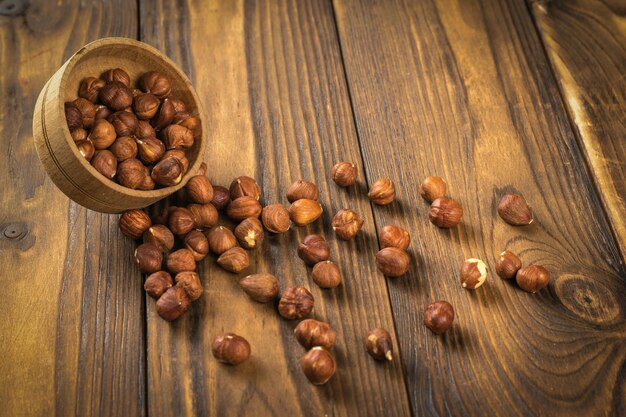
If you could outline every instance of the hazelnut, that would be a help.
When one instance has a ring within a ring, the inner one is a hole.
[[[329,289],[338,287],[341,284],[342,278],[340,270],[337,264],[328,260],[317,263],[312,270],[312,278],[315,283],[321,288]]]
[[[173,119],[175,113],[172,102],[168,98],[162,101],[156,114],[150,121],[150,123],[155,130],[159,131],[165,128],[170,125]]]
[[[174,115],[172,122],[172,124],[176,124],[185,127],[191,131],[191,132],[195,132],[200,123],[199,119],[191,114],[185,111],[177,111]]]
[[[134,255],[136,264],[140,270],[142,272],[151,274],[160,270],[162,265],[163,257],[161,251],[156,246],[149,244],[140,244],[136,249]]]
[[[193,253],[187,248],[177,250],[171,253],[167,256],[166,265],[169,272],[175,275],[181,272],[190,271],[195,271],[196,265]]]
[[[382,328],[374,328],[368,332],[364,339],[364,343],[366,350],[374,359],[391,361],[393,359],[392,352],[392,340],[388,331]]]
[[[147,122],[142,120],[138,120],[137,126],[135,130],[135,137],[139,139],[142,139],[150,137],[156,137],[156,132],[152,126]]]
[[[250,177],[246,176],[241,176],[232,181],[230,188],[230,198],[234,200],[245,196],[252,197],[257,200],[261,197],[261,191],[258,185],[254,179]]]
[[[251,217],[258,217],[262,211],[262,207],[255,197],[248,196],[243,196],[231,201],[226,210],[226,213],[229,218],[235,221],[241,221]]]
[[[487,277],[487,268],[485,264],[482,260],[474,258],[470,258],[465,260],[460,269],[460,280],[463,288],[470,289],[475,289],[483,285]]]
[[[197,273],[192,271],[185,271],[178,273],[175,277],[176,285],[183,288],[191,301],[195,301],[201,297],[203,293],[203,288]]]
[[[264,237],[262,224],[255,216],[244,220],[234,228],[234,233],[240,244],[247,249],[255,249],[261,246]]]
[[[410,236],[409,232],[404,229],[394,225],[385,225],[381,230],[379,238],[381,246],[381,248],[391,247],[395,247],[402,250],[406,250],[410,243]]]
[[[521,260],[513,253],[509,251],[503,251],[496,262],[495,268],[497,275],[504,279],[510,279],[514,278],[519,270],[522,266]]]
[[[505,194],[497,207],[497,211],[500,217],[506,222],[511,225],[518,226],[523,226],[531,224],[533,221],[533,216],[532,211],[523,196],[515,194]]]
[[[333,376],[336,370],[336,364],[334,359],[330,352],[321,347],[314,347],[298,360],[305,375],[310,382],[316,385],[324,385]]]
[[[166,292],[156,301],[156,310],[160,317],[168,321],[173,321],[177,319],[189,309],[191,301],[183,287],[174,286],[166,290]]]
[[[172,249],[174,245],[174,236],[170,230],[165,226],[161,224],[156,224],[149,227],[143,234],[143,243],[147,243],[156,246],[160,250],[165,253],[169,253]]]
[[[133,96],[131,90],[124,84],[118,81],[113,81],[106,84],[99,92],[99,98],[102,103],[114,111],[120,111],[132,105]]]
[[[79,109],[71,102],[65,102],[65,115],[68,126],[70,132],[83,127],[82,115]]]
[[[184,243],[185,247],[191,251],[193,255],[195,261],[198,262],[205,258],[209,251],[209,246],[208,241],[204,234],[197,230],[193,230],[185,235],[184,239]]]
[[[88,100],[93,103],[97,102],[99,92],[106,83],[105,81],[94,77],[87,77],[81,81],[78,92],[78,96]]]
[[[80,97],[72,102],[76,108],[78,108],[81,113],[83,125],[84,129],[89,129],[93,126],[95,119],[96,110],[96,106],[90,101],[86,99]]]
[[[410,258],[407,252],[404,251],[395,247],[388,247],[379,251],[376,255],[376,264],[378,268],[385,276],[392,277],[398,277],[407,273],[410,265]]]
[[[165,152],[165,146],[163,142],[155,138],[147,138],[143,139],[137,139],[136,142],[137,143],[139,159],[146,164],[154,164],[161,160]]]
[[[138,120],[134,114],[126,111],[119,111],[110,115],[107,119],[113,126],[115,130],[117,136],[129,136],[133,135],[138,125]]]
[[[423,199],[430,203],[439,198],[445,197],[446,189],[446,183],[441,177],[435,176],[429,176],[420,184],[419,192]]]
[[[356,181],[358,173],[358,169],[355,164],[348,162],[341,162],[333,166],[332,171],[332,178],[335,183],[341,187],[345,187],[352,186]]]
[[[258,273],[256,274],[249,275],[239,280],[239,285],[249,297],[258,302],[265,303],[274,300],[277,296],[279,292],[279,284],[276,277],[267,273]]]
[[[451,304],[446,301],[438,301],[427,306],[424,312],[424,323],[426,327],[436,334],[439,335],[444,333],[452,327],[454,316],[454,310]]]
[[[305,287],[288,287],[282,294],[278,307],[279,313],[283,318],[291,320],[304,318],[310,315],[314,306],[314,297]]]
[[[157,299],[170,288],[173,286],[173,280],[171,276],[168,272],[164,271],[158,271],[149,275],[144,283],[144,289],[148,295],[155,299]]]
[[[179,207],[174,207],[169,210],[168,225],[170,230],[176,235],[180,236],[185,235],[191,231],[194,227],[195,223],[193,213],[189,210],[185,208]]]
[[[117,138],[114,142],[109,149],[116,157],[119,163],[127,159],[136,157],[138,152],[137,143],[131,137],[127,136],[123,136]]]
[[[436,226],[442,228],[450,228],[459,224],[463,213],[462,207],[454,200],[443,197],[433,200],[429,213],[429,220]]]
[[[516,281],[519,287],[528,292],[535,293],[547,286],[550,279],[550,272],[542,266],[536,265],[531,265],[531,266],[520,268],[516,275]]]
[[[272,233],[284,233],[289,230],[291,223],[289,212],[282,204],[272,204],[263,208],[261,216],[263,224],[268,231]]]
[[[113,154],[113,153],[107,150],[100,150],[95,152],[93,157],[90,162],[93,167],[101,174],[108,179],[112,179],[116,175],[117,167],[117,160]]]
[[[112,114],[111,110],[107,108],[107,107],[103,105],[100,105],[96,107],[95,120],[106,119]]]
[[[218,255],[222,254],[228,250],[236,246],[237,242],[235,237],[231,230],[223,226],[219,226],[208,233],[207,237],[209,244],[210,250],[214,253]]]
[[[170,81],[167,76],[159,72],[155,71],[149,71],[144,74],[139,80],[138,84],[140,89],[146,93],[150,93],[161,99],[165,98],[170,94],[171,90],[171,85]]]
[[[387,178],[383,178],[376,181],[372,184],[369,191],[368,196],[373,203],[379,205],[387,205],[391,203],[395,198],[396,193],[394,184],[391,180]]]
[[[89,134],[88,138],[94,145],[97,150],[102,150],[107,148],[113,144],[116,139],[117,135],[114,126],[106,120],[103,119],[95,121],[92,129]]]
[[[144,120],[148,120],[154,117],[159,108],[160,104],[160,100],[155,96],[151,94],[147,93],[142,93],[134,97],[133,104],[133,109],[137,118]]]
[[[137,158],[129,158],[119,163],[117,171],[117,179],[118,183],[128,188],[137,189],[142,183],[147,174],[142,163]]]
[[[151,177],[157,184],[165,186],[172,186],[178,184],[182,180],[183,174],[183,165],[177,158],[171,157],[163,159],[154,166],[151,173]]]
[[[224,187],[220,186],[213,186],[214,193],[213,198],[211,202],[218,211],[222,211],[226,209],[226,208],[230,203],[230,194],[228,189]]]
[[[119,82],[123,84],[127,87],[130,87],[130,77],[127,72],[120,68],[113,68],[115,69],[110,69],[101,74],[101,79],[105,81],[105,83],[109,83],[113,81]]]
[[[298,226],[305,226],[315,221],[322,215],[323,209],[320,203],[315,200],[307,199],[300,199],[293,202],[288,209],[291,220]]]
[[[162,136],[168,150],[175,149],[185,149],[193,146],[194,140],[193,134],[190,130],[185,127],[178,125],[169,125],[163,129]]]
[[[329,247],[325,239],[319,235],[308,235],[299,245],[297,251],[298,256],[309,266],[313,266],[318,263],[329,259],[330,255]]]
[[[188,181],[185,187],[186,188],[188,197],[192,202],[200,204],[206,204],[210,203],[213,198],[214,193],[213,188],[208,178],[203,175],[196,175]]]
[[[152,225],[151,218],[142,210],[132,209],[124,212],[120,217],[119,224],[120,231],[126,236],[134,240],[141,238],[142,236]]]
[[[246,361],[249,357],[251,353],[250,346],[246,339],[233,333],[226,333],[216,337],[213,342],[212,347],[213,356],[220,362],[232,365],[238,365]]]
[[[172,98],[168,99],[171,101],[174,108],[175,112],[182,112],[186,111],[186,106],[183,101],[178,99]]]
[[[289,202],[292,203],[300,199],[318,200],[319,196],[319,190],[317,186],[312,182],[303,180],[298,180],[291,185],[288,189],[286,195]]]
[[[88,161],[92,160],[95,153],[95,148],[90,140],[83,140],[75,143],[77,148],[78,148],[79,153]]]
[[[336,333],[329,324],[324,322],[313,319],[305,319],[298,324],[295,328],[294,333],[297,340],[304,348],[309,349],[318,346],[330,350],[335,346],[336,338]]]
[[[234,247],[222,253],[217,260],[217,263],[224,269],[230,272],[234,273],[238,273],[246,269],[249,265],[249,259],[248,255],[246,251],[239,247]]]
[[[85,129],[81,128],[77,128],[70,132],[70,134],[74,142],[78,142],[87,140],[88,136],[88,132]]]
[[[149,174],[149,170],[146,166],[145,174],[141,183],[138,185],[136,189],[141,190],[153,190],[156,186],[156,184]]]
[[[174,150],[170,150],[166,151],[162,158],[163,159],[165,159],[169,157],[173,157],[179,160],[181,163],[183,167],[183,172],[182,170],[183,175],[187,172],[189,165],[189,161],[186,156],[184,150],[176,149],[172,149]]]
[[[349,209],[342,209],[333,217],[332,224],[333,229],[339,238],[343,240],[349,240],[354,238],[362,227],[364,222],[364,220],[355,212]]]
[[[215,208],[212,204],[191,204],[187,206],[187,209],[191,211],[194,221],[194,227],[200,229],[205,229],[213,227],[217,222],[218,218],[218,214]]]

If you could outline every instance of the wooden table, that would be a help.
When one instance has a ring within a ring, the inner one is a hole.
[[[0,217],[0,279],[4,301],[0,302],[0,415],[5,416],[400,416],[625,416],[626,408],[626,168],[626,5],[623,0],[456,0],[354,0],[68,1],[64,2],[4,0],[0,2],[0,178],[3,184]],[[142,277],[131,261],[134,244],[119,233],[116,216],[91,212],[69,201],[48,179],[36,157],[31,130],[33,105],[43,84],[69,56],[90,40],[107,36],[138,38],[164,51],[192,77],[206,108],[205,121],[211,143],[207,157],[212,182],[226,185],[235,175],[250,174],[261,183],[265,202],[286,202],[284,191],[296,178],[310,179],[320,185],[324,220],[271,239],[252,258],[253,269],[278,274],[282,286],[297,284],[310,287],[316,299],[316,317],[329,321],[338,332],[337,375],[323,388],[308,384],[297,363],[303,351],[293,338],[293,323],[279,319],[274,306],[252,303],[238,288],[233,276],[216,268],[212,257],[199,266],[206,293],[185,318],[172,325],[160,319],[142,289]],[[483,258],[492,272],[497,254],[506,248],[520,254],[524,264],[540,263],[554,272],[550,287],[532,296],[491,273],[488,283],[475,292],[463,290],[458,281],[459,264],[467,257]],[[346,280],[339,290],[323,291],[311,283],[310,273],[295,255],[295,245],[309,232],[325,233]],[[376,270],[377,230],[392,222],[411,230],[414,265],[406,277],[387,280]],[[416,191],[423,177],[437,174],[447,179],[450,195],[461,202],[466,212],[461,227],[439,230],[427,221],[427,206]],[[221,365],[209,354],[212,337],[225,330],[246,336],[253,347],[252,360],[238,368]],[[536,222],[528,228],[511,228],[496,216],[495,205],[506,190],[524,193],[534,209]],[[360,340],[366,330],[377,325],[391,329],[397,349],[391,364],[375,363],[364,351]],[[436,338],[422,324],[424,306],[441,298],[453,303],[458,317],[452,332]],[[350,205],[365,217],[364,233],[353,242],[337,242],[329,225],[334,211]],[[373,207],[366,198],[367,184],[387,175],[398,184],[398,201],[388,208]],[[329,170],[339,160],[355,161],[361,173],[359,186],[345,191],[330,181]]]

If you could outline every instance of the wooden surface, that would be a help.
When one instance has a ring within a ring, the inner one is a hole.
[[[8,297],[0,306],[0,339],[8,341],[0,363],[0,416],[373,415],[437,415],[620,416],[626,414],[626,275],[619,249],[623,249],[624,137],[624,7],[617,2],[512,2],[507,0],[433,1],[163,1],[75,4],[0,2],[1,55],[0,98],[0,174],[4,184],[0,215],[0,280]],[[250,271],[276,273],[283,287],[296,284],[310,287],[316,299],[315,317],[329,321],[338,332],[338,373],[327,386],[315,387],[306,382],[297,362],[303,351],[292,335],[294,324],[279,318],[274,306],[254,303],[237,287],[235,276],[220,271],[211,256],[199,266],[206,293],[186,317],[173,325],[162,321],[141,288],[142,279],[131,260],[134,245],[118,233],[117,217],[94,213],[69,202],[45,175],[35,155],[30,126],[35,99],[42,85],[70,55],[88,41],[105,36],[134,36],[162,50],[187,72],[203,101],[210,145],[206,157],[212,182],[226,186],[235,175],[252,175],[261,183],[264,203],[285,202],[286,187],[298,178],[314,180],[320,187],[324,221],[266,240],[262,251],[253,253]],[[548,288],[533,296],[491,274],[486,285],[472,293],[461,288],[457,272],[463,258],[480,257],[492,271],[497,254],[505,248],[519,253],[524,264],[541,263],[554,272]],[[410,251],[416,261],[407,276],[387,281],[375,268],[376,231],[391,222],[407,228],[413,237]],[[319,290],[295,252],[296,243],[311,231],[327,235],[333,259],[340,264],[346,281],[338,290]],[[434,173],[447,179],[450,194],[466,209],[463,224],[447,232],[428,223],[427,206],[416,192],[421,179]],[[246,336],[252,346],[252,360],[236,369],[216,363],[209,351],[213,336],[227,330]],[[502,193],[514,190],[526,195],[537,220],[528,228],[510,228],[496,216],[495,207]],[[397,360],[387,365],[372,362],[361,346],[363,332],[380,325],[393,333]],[[452,331],[440,338],[421,325],[426,304],[443,298],[454,304],[458,318]],[[355,242],[337,242],[329,226],[332,214],[347,204],[365,217],[364,233]],[[383,175],[396,180],[399,200],[388,208],[369,205],[366,186]],[[344,191],[330,181],[331,164],[344,159],[358,163],[360,186]],[[582,36],[580,26],[594,36]]]

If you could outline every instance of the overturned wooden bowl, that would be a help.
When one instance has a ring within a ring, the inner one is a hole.
[[[118,213],[129,209],[146,207],[182,188],[198,170],[205,152],[206,142],[200,101],[189,79],[171,60],[154,48],[136,40],[124,38],[103,38],[90,43],[79,50],[51,77],[42,90],[36,103],[33,120],[33,134],[38,155],[48,174],[57,187],[73,201],[92,210],[109,213]],[[161,72],[169,77],[172,87],[171,96],[183,100],[188,111],[199,118],[200,124],[195,133],[195,145],[186,151],[190,166],[180,183],[174,186],[147,191],[135,190],[122,186],[100,174],[79,152],[71,136],[65,117],[64,102],[77,99],[80,80],[92,76],[97,77],[109,68],[123,68],[135,82],[143,73],[153,70]]]

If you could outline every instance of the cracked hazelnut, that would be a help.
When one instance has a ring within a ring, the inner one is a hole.
[[[77,128],[70,132],[70,134],[74,142],[79,142],[87,140],[88,136],[88,132],[85,129],[81,128]]]
[[[231,184],[229,189],[230,197],[233,201],[241,197],[246,197],[244,196],[252,197],[257,200],[261,197],[261,191],[258,185],[254,179],[250,177],[246,176],[240,176],[234,180]]]
[[[446,301],[438,301],[427,306],[424,312],[424,323],[426,327],[436,334],[439,335],[444,333],[452,327],[454,318],[454,310],[451,304]]]
[[[128,188],[137,189],[143,182],[146,175],[145,167],[137,158],[129,158],[119,163],[117,171],[117,179],[118,183]]]
[[[429,176],[420,184],[419,192],[423,199],[430,203],[439,198],[445,197],[446,189],[446,183],[441,177],[435,176]]]
[[[299,245],[297,251],[298,256],[309,266],[313,266],[318,263],[329,259],[330,255],[329,247],[325,239],[319,235],[308,235]]]
[[[263,208],[261,217],[263,224],[268,231],[272,233],[286,233],[290,228],[291,222],[288,210],[281,204],[272,204]]]
[[[533,216],[532,211],[523,196],[515,194],[505,194],[501,200],[497,208],[497,211],[500,217],[506,222],[511,225],[518,226],[525,226],[531,224],[533,221]]]
[[[433,200],[429,213],[429,220],[436,226],[442,228],[452,228],[460,223],[463,213],[463,209],[456,201],[443,197]]]
[[[150,118],[150,123],[155,130],[159,131],[165,128],[170,125],[173,119],[175,112],[173,105],[169,98],[162,101],[156,114],[151,120]]]
[[[182,180],[183,172],[183,166],[181,162],[174,157],[170,157],[163,159],[154,166],[151,173],[151,177],[157,184],[165,186],[172,186],[178,184]]]
[[[248,360],[251,353],[250,346],[246,339],[233,333],[226,333],[216,337],[213,342],[212,347],[213,356],[220,362],[232,365],[238,365]]]
[[[256,274],[249,275],[239,280],[239,285],[249,297],[258,302],[265,303],[274,300],[277,296],[279,292],[279,284],[276,277],[267,273],[258,273]]]
[[[378,205],[387,205],[391,203],[395,198],[396,193],[394,184],[391,180],[387,178],[383,178],[378,180],[372,184],[369,191],[368,196],[372,202]]]
[[[249,259],[248,255],[246,251],[239,247],[234,247],[222,253],[217,260],[217,263],[224,269],[230,272],[234,273],[238,273],[246,269],[249,265]]]
[[[383,249],[376,254],[376,264],[378,268],[385,276],[392,277],[398,277],[407,273],[410,265],[410,258],[407,252],[404,251],[395,247],[388,247]]]
[[[392,353],[392,341],[391,336],[388,331],[382,328],[374,328],[368,332],[364,339],[364,343],[366,350],[374,359],[392,361],[393,358]]]
[[[156,137],[156,132],[152,126],[147,122],[142,120],[138,120],[137,126],[135,130],[135,137],[139,139],[142,139],[150,137]]]
[[[528,292],[535,293],[544,288],[548,285],[550,278],[550,272],[542,266],[536,265],[531,265],[531,266],[520,268],[516,275],[516,281],[519,287]]]
[[[133,109],[137,118],[144,120],[148,120],[154,117],[156,114],[160,105],[160,100],[155,96],[151,94],[147,93],[141,93],[134,97],[133,104]]]
[[[262,211],[262,207],[260,203],[253,197],[249,196],[243,196],[231,201],[226,210],[226,213],[229,218],[235,221],[242,221],[247,218],[254,217],[259,217]]]
[[[321,347],[314,347],[298,360],[305,375],[310,382],[316,385],[324,385],[333,376],[336,370],[336,363],[331,353]]]
[[[107,148],[113,144],[117,137],[115,130],[112,124],[106,120],[102,119],[95,121],[92,129],[89,134],[88,138],[94,145],[97,150],[103,150]]]
[[[140,244],[136,249],[134,255],[136,264],[141,272],[150,274],[161,270],[163,256],[160,250],[156,246],[149,244]]]
[[[292,203],[300,199],[306,199],[313,200],[317,201],[319,197],[319,190],[317,186],[312,182],[303,180],[298,180],[291,185],[288,189],[286,195],[289,202]]]
[[[288,209],[291,220],[298,226],[305,226],[315,221],[322,215],[323,209],[320,203],[315,200],[307,199],[300,199],[293,202]]]
[[[185,247],[191,251],[193,255],[195,261],[198,262],[205,258],[209,251],[209,246],[208,241],[204,234],[197,230],[192,230],[184,236],[184,243]]]
[[[134,240],[141,238],[145,231],[147,231],[152,225],[150,217],[142,210],[132,209],[124,212],[120,217],[119,224],[120,231],[126,236]]]
[[[333,166],[332,171],[332,178],[334,182],[338,185],[342,187],[348,187],[354,185],[356,181],[358,173],[358,169],[355,164],[348,162],[341,162]]]
[[[487,268],[484,262],[479,259],[474,258],[470,258],[465,260],[461,267],[460,274],[460,280],[463,288],[470,289],[475,289],[483,285],[487,277]]]
[[[65,102],[65,115],[68,126],[70,132],[83,127],[82,115],[79,109],[71,102]]]
[[[497,275],[504,279],[510,279],[514,278],[519,270],[522,266],[521,260],[513,253],[509,251],[503,251],[496,262],[495,268]]]
[[[101,174],[105,177],[109,179],[113,179],[116,174],[117,168],[117,160],[114,155],[110,151],[106,150],[97,150],[94,154],[90,162],[93,167]]]
[[[93,77],[87,77],[81,81],[78,92],[78,96],[88,100],[94,104],[98,99],[98,95],[101,88],[105,86],[106,82],[103,80]]]
[[[101,74],[100,78],[106,83],[109,83],[114,81],[119,82],[123,84],[127,87],[130,87],[130,77],[127,72],[120,68],[114,68],[108,70]]]
[[[83,125],[84,129],[89,129],[93,126],[95,119],[96,110],[96,106],[90,101],[86,99],[79,97],[72,102],[76,108],[78,108],[81,113]]]
[[[174,286],[170,288],[157,300],[156,305],[157,312],[160,317],[168,321],[173,321],[177,319],[189,309],[191,301],[183,288],[178,286]]]
[[[218,211],[224,211],[230,203],[230,194],[228,189],[224,187],[220,186],[213,186],[214,193],[213,198],[211,202]]]
[[[278,307],[279,313],[283,318],[291,320],[304,318],[311,314],[314,306],[314,297],[305,287],[288,287],[283,293],[279,302],[279,306]]]
[[[167,290],[173,286],[173,280],[171,276],[168,272],[164,271],[158,271],[149,275],[146,279],[144,283],[144,289],[148,295],[155,299],[157,299],[163,295]]]
[[[404,229],[394,225],[385,225],[381,230],[379,239],[380,239],[381,248],[391,247],[395,247],[402,250],[406,250],[410,243],[410,234]]]
[[[137,139],[136,142],[137,143],[139,159],[145,163],[149,165],[154,164],[161,160],[165,152],[165,146],[163,142],[155,138],[146,138],[144,139]]]
[[[264,236],[262,223],[255,217],[251,217],[244,220],[234,228],[234,233],[242,247],[248,249],[255,249],[261,246]]]
[[[336,339],[336,333],[329,324],[324,322],[313,319],[306,319],[302,321],[295,327],[294,334],[297,340],[304,348],[309,349],[318,346],[328,350],[332,349],[335,345]]]
[[[214,206],[210,204],[188,204],[187,209],[191,211],[194,221],[194,227],[200,229],[205,229],[213,227],[217,223],[218,219],[218,214]]]
[[[175,277],[176,285],[184,289],[188,296],[191,301],[195,301],[201,297],[203,293],[203,288],[197,273],[192,271],[186,271],[178,273]]]
[[[333,229],[339,238],[343,240],[349,240],[354,238],[362,227],[365,221],[355,212],[349,209],[342,209],[337,212],[332,221],[332,225]]]
[[[231,230],[223,226],[219,226],[208,233],[207,237],[209,244],[210,249],[214,254],[220,255],[232,248],[236,246],[237,242],[236,238]]]
[[[169,210],[168,226],[170,230],[176,235],[180,236],[185,235],[191,231],[194,227],[195,223],[193,213],[189,210],[185,208],[179,207],[174,207]]]
[[[133,96],[131,90],[124,84],[118,81],[113,81],[106,84],[99,92],[99,98],[102,103],[114,111],[120,111],[132,105]]]
[[[193,253],[188,249],[184,249],[180,249],[170,253],[167,257],[166,263],[167,269],[170,273],[175,275],[181,272],[190,271],[195,271],[196,265]]]
[[[116,157],[119,163],[127,159],[136,157],[138,152],[137,143],[131,137],[127,136],[123,136],[117,138],[114,142],[109,149]]]
[[[95,153],[95,148],[90,140],[83,140],[75,143],[77,148],[78,148],[79,153],[88,161],[92,160]]]
[[[146,93],[150,93],[162,100],[170,94],[171,90],[171,83],[168,77],[160,72],[154,71],[149,71],[142,75],[138,83],[139,88]]]
[[[175,239],[173,233],[165,226],[161,224],[156,224],[150,226],[143,234],[143,243],[151,244],[155,246],[160,250],[165,253],[169,253],[172,249],[174,245]]]
[[[328,260],[317,263],[312,270],[312,279],[320,288],[329,289],[338,287],[341,284],[342,280],[341,272],[337,264]]]
[[[213,188],[208,178],[203,175],[196,175],[188,181],[184,188],[186,188],[188,197],[192,202],[200,204],[206,204],[210,203],[213,198],[214,193]]]
[[[185,127],[178,125],[169,125],[163,129],[162,136],[168,150],[175,149],[184,149],[189,148],[193,146],[194,140],[193,134],[190,130]]]

